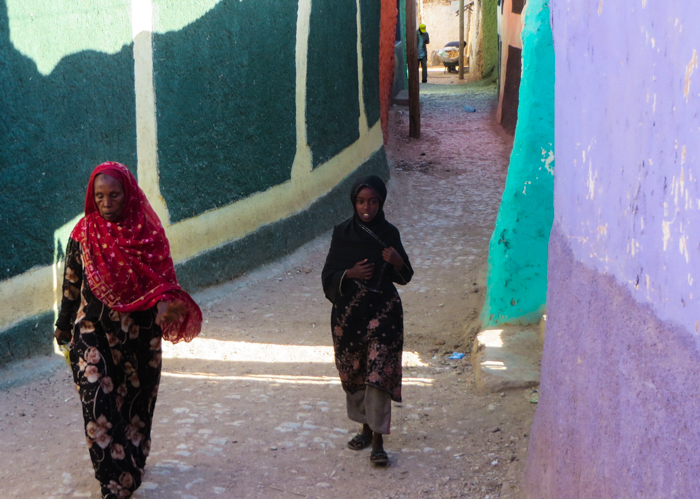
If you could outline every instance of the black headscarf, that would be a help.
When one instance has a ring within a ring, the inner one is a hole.
[[[337,225],[334,229],[330,248],[322,274],[324,293],[331,302],[335,302],[338,296],[340,283],[345,271],[351,268],[357,263],[365,259],[374,264],[373,277],[369,280],[356,280],[359,284],[371,291],[378,290],[385,279],[393,282],[395,273],[382,258],[382,251],[389,246],[395,248],[410,270],[409,261],[401,242],[398,229],[386,221],[383,209],[387,193],[386,184],[378,177],[373,175],[359,179],[352,187],[350,197],[353,214],[349,219]],[[380,202],[380,207],[375,217],[367,223],[363,222],[357,214],[355,203],[360,190],[367,186],[376,193]]]

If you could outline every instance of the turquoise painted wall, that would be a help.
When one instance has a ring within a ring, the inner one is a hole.
[[[548,244],[553,217],[554,130],[554,53],[548,0],[529,0],[522,34],[523,46],[523,72],[520,89],[520,102],[513,149],[505,188],[490,245],[486,300],[481,319],[486,326],[506,323],[525,324],[537,322],[545,310]]]
[[[295,106],[295,54],[297,2],[223,0],[203,16],[180,30],[154,35],[154,74],[158,120],[158,158],[161,175],[161,190],[168,206],[172,223],[226,205],[289,179],[296,150]],[[196,7],[185,3],[176,10],[155,8],[155,32],[176,22],[173,17],[187,16]],[[355,80],[337,83],[357,86]]]
[[[307,105],[306,116],[308,127],[308,142],[312,151],[314,168],[337,154],[359,138],[359,103],[357,39],[357,8],[355,2],[331,0],[314,0],[310,23],[308,64]]]
[[[95,166],[109,158],[135,167],[136,149],[133,54],[130,44],[112,55],[89,50],[73,53],[70,32],[52,39],[48,46],[40,46],[39,50],[47,52],[65,51],[67,55],[45,75],[40,72],[36,62],[19,52],[12,41],[6,0],[0,0],[0,186],[0,230],[4,241],[0,245],[0,281],[38,266],[51,265],[54,260],[54,231],[82,211],[84,204],[84,190],[89,174]],[[73,18],[76,30],[89,28],[90,18],[82,15],[81,5],[66,3],[62,15]],[[22,35],[22,27],[42,22],[42,18],[29,12],[20,12],[13,22],[15,40]],[[113,19],[114,32],[130,31],[127,17]],[[124,2],[103,0],[96,5],[105,9]]]

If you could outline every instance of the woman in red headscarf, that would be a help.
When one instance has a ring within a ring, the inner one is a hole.
[[[140,486],[150,448],[150,434],[161,369],[161,338],[174,342],[191,340],[199,333],[202,321],[201,311],[189,295],[178,285],[164,229],[134,177],[124,165],[110,162],[99,165],[91,175],[86,194],[85,215],[74,228],[67,247],[62,303],[57,322],[55,336],[59,344],[69,344],[71,366],[82,404],[87,443],[103,499],[128,498]]]

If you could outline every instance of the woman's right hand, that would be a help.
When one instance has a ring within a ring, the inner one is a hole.
[[[350,269],[346,270],[346,276],[350,278],[360,279],[365,280],[371,279],[373,272],[373,264],[366,259],[358,262]]]
[[[185,303],[180,300],[176,300],[171,302],[162,300],[157,303],[156,325],[160,325],[177,322],[186,314],[187,310]]]
[[[59,345],[65,345],[69,344],[72,338],[72,333],[69,331],[63,330],[56,328],[54,333],[54,337]]]

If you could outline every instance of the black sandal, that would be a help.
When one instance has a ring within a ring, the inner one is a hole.
[[[371,436],[367,436],[361,433],[356,434],[351,440],[347,442],[347,447],[353,450],[361,450],[367,447],[371,444],[372,438]]]
[[[370,457],[370,463],[377,465],[386,465],[389,461],[387,453],[382,449],[380,450],[372,450]]]

